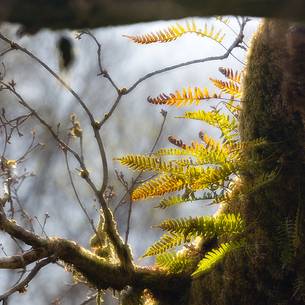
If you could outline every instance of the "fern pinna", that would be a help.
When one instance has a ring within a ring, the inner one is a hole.
[[[227,80],[210,79],[215,88],[215,92],[211,93],[206,87],[183,88],[172,93],[162,93],[156,97],[148,97],[148,102],[152,104],[178,107],[193,105],[199,106],[205,100],[217,100],[217,106],[213,107],[208,111],[200,109],[196,111],[188,111],[177,118],[199,120],[219,129],[221,133],[220,139],[216,139],[201,131],[198,139],[189,144],[174,136],[169,136],[169,141],[174,147],[160,149],[152,154],[146,155],[129,155],[116,158],[119,162],[133,170],[153,172],[155,177],[143,183],[133,190],[131,197],[133,201],[141,200],[169,194],[169,196],[162,199],[158,206],[163,209],[187,202],[208,200],[215,204],[224,204],[234,198],[232,194],[239,180],[237,179],[242,167],[242,157],[239,149],[242,145],[239,140],[238,127],[238,117],[240,109],[239,100],[241,95],[240,86],[242,74],[227,68],[220,68],[219,71]],[[239,247],[243,244],[240,237],[244,229],[244,224],[239,214],[220,214],[213,216],[203,216],[166,220],[158,226],[166,232],[161,239],[147,249],[144,256],[157,255],[156,262],[158,266],[171,272],[187,272],[196,277],[209,270],[215,265],[229,252]],[[206,26],[202,29],[193,21],[184,26],[177,24],[155,33],[127,37],[135,42],[144,44],[158,42],[166,42],[174,40],[188,33],[194,33],[200,36],[208,37],[221,44],[223,36],[220,32]],[[199,245],[202,241],[209,242],[212,246],[202,252]],[[182,245],[186,246],[183,250],[176,253],[167,251]],[[196,246],[192,243],[199,238],[201,242]]]

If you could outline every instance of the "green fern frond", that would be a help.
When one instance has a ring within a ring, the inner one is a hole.
[[[183,116],[179,116],[178,118],[182,118],[200,120],[205,122],[210,125],[214,126],[220,129],[223,135],[227,140],[230,139],[232,140],[228,142],[235,142],[236,139],[238,135],[238,124],[237,120],[233,117],[233,118],[228,115],[222,114],[217,111],[211,111],[207,112],[203,110],[199,110],[197,111],[193,111],[185,112]]]
[[[222,188],[225,181],[226,181],[230,180],[230,176],[232,175],[236,175],[236,173],[239,169],[239,167],[238,163],[234,162],[227,162],[220,167],[214,168],[210,167],[203,170],[202,168],[202,174],[196,179],[192,179],[194,180],[190,182],[190,185],[191,189],[195,190],[199,190],[211,187],[217,185]]]
[[[186,34],[195,34],[202,37],[206,37],[211,39],[216,42],[221,44],[223,40],[225,35],[223,35],[221,30],[217,31],[216,32],[214,26],[212,26],[209,29],[206,23],[203,29],[199,28],[196,24],[194,20],[190,21],[192,22],[186,21],[185,26],[180,25],[182,24],[177,23],[166,28],[158,31],[144,34],[140,35],[130,36],[132,35],[122,35],[136,43],[142,44],[161,43],[170,42],[175,40],[181,37]]]
[[[276,237],[278,244],[278,245],[280,252],[280,257],[283,268],[287,267],[286,266],[291,264],[295,256],[295,249],[296,251],[295,242],[295,238],[296,226],[295,222],[287,218],[279,227],[277,231]]]
[[[156,265],[161,268],[166,270],[173,274],[177,274],[183,272],[184,272],[192,266],[195,261],[195,257],[189,254],[187,250],[183,251],[181,251],[177,253],[172,253],[166,252],[156,256]]]
[[[166,198],[162,199],[157,207],[158,208],[164,209],[172,206],[175,205],[187,202],[197,201],[210,200],[214,199],[215,196],[214,193],[210,192],[204,192],[200,197],[196,197],[194,198],[190,197],[186,197],[186,199],[184,195],[179,195],[173,196]]]
[[[241,97],[241,91],[239,85],[237,85],[234,81],[228,80],[230,81],[224,81],[216,79],[210,78],[209,78],[215,86],[221,90],[221,91],[237,98]]]
[[[180,234],[166,234],[161,237],[159,241],[158,241],[148,248],[143,256],[144,257],[157,255],[163,253],[172,248],[178,246],[182,245],[183,243],[187,241],[184,235]]]
[[[240,248],[243,244],[239,242],[228,242],[222,244],[217,248],[210,251],[206,253],[204,257],[198,264],[197,268],[192,274],[193,277],[198,277],[212,269],[215,265],[222,261],[225,256],[229,253],[236,249]]]
[[[170,207],[174,205],[180,204],[185,202],[186,201],[184,197],[183,199],[183,196],[179,195],[175,196],[171,196],[167,198],[162,199],[157,207],[163,209]]]
[[[183,88],[181,92],[175,90],[175,93],[165,94],[163,93],[158,96],[154,98],[150,97],[147,99],[149,103],[159,105],[175,106],[177,107],[188,106],[193,104],[198,105],[202,100],[217,99],[221,98],[221,95],[216,93],[210,94],[207,88],[205,87],[202,89],[195,87],[194,89],[190,88]]]
[[[167,231],[172,234],[182,234],[186,237],[195,236],[199,236],[207,238],[211,238],[216,236],[220,236],[225,234],[229,236],[243,232],[244,228],[244,224],[240,216],[240,215],[229,214],[225,215],[222,214],[217,217],[207,216],[192,217],[188,218],[172,219],[166,220],[157,226],[163,230]]]
[[[244,194],[249,194],[258,190],[273,182],[278,174],[278,171],[275,170],[268,173],[265,173],[256,178],[251,186],[244,190]],[[246,163],[245,166],[247,166]]]
[[[183,171],[183,167],[177,165],[177,164],[170,162],[166,162],[161,160],[160,157],[151,156],[139,155],[127,155],[117,159],[121,164],[126,166],[134,170],[141,171],[155,171],[159,172],[176,173],[182,173]]]
[[[132,199],[133,201],[164,195],[164,194],[176,191],[182,190],[185,186],[185,180],[181,177],[176,176],[172,175],[163,175],[145,182],[142,184],[132,192]]]

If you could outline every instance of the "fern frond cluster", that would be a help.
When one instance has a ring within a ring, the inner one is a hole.
[[[197,120],[214,127],[220,131],[220,137],[216,139],[201,130],[199,134],[199,139],[188,144],[175,136],[169,136],[168,140],[173,147],[162,148],[150,155],[129,155],[116,159],[122,164],[134,170],[143,171],[150,171],[158,175],[135,188],[131,196],[133,201],[141,200],[164,195],[169,195],[160,200],[158,207],[164,209],[192,201],[201,202],[208,199],[210,203],[227,205],[232,204],[245,192],[252,192],[273,180],[277,173],[265,174],[251,185],[243,185],[240,181],[239,176],[250,163],[244,162],[244,152],[265,144],[263,138],[247,143],[240,142],[238,129],[239,125],[241,86],[243,74],[230,68],[220,67],[219,71],[226,80],[210,78],[216,92],[210,93],[208,87],[185,87],[172,93],[162,93],[156,97],[148,97],[148,102],[152,104],[178,107],[194,105],[198,106],[202,101],[217,100],[217,106],[211,106],[210,112],[202,109],[194,111],[187,111],[177,118]],[[241,236],[245,229],[245,225],[240,215],[220,213],[214,216],[202,216],[165,220],[158,227],[167,232],[160,239],[147,249],[144,256],[157,256],[156,265],[173,273],[186,272],[196,277],[213,268],[228,253],[241,247],[243,243]],[[193,20],[184,26],[177,24],[157,32],[127,37],[137,43],[145,44],[172,41],[186,34],[191,33],[210,38],[221,44],[224,36],[219,31],[215,31],[213,27],[200,29]],[[211,244],[212,248],[198,248],[191,256],[189,251],[193,246],[192,242],[198,239]],[[184,250],[175,253],[167,251],[180,246],[185,246]],[[218,21],[228,25],[229,20],[218,16]]]

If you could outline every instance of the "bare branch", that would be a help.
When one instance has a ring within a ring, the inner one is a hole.
[[[4,294],[0,295],[0,301],[3,300],[7,299],[9,296],[16,292],[22,292],[26,290],[26,288],[30,282],[37,274],[43,267],[54,261],[54,258],[47,258],[37,263],[35,266],[26,277],[26,278],[16,285],[11,288],[6,292]]]
[[[125,244],[129,243],[128,242],[128,239],[130,227],[130,225],[132,210],[133,203],[131,197],[131,193],[134,187],[138,181],[141,176],[143,172],[142,170],[137,176],[132,183],[130,188],[127,188],[127,191],[124,196],[126,196],[128,192],[129,196],[129,206],[128,211],[127,224],[125,236]],[[150,151],[149,156],[153,153],[158,143],[161,136],[162,132],[164,128],[165,123],[167,116],[167,112],[162,109],[161,112],[160,112],[163,118],[159,132]]]
[[[193,65],[195,64],[208,62],[213,61],[222,60],[228,58],[229,56],[235,48],[239,46],[243,41],[244,36],[243,32],[247,22],[250,21],[246,18],[243,18],[243,20],[240,27],[239,33],[237,37],[232,44],[226,51],[224,54],[217,56],[213,56],[199,59],[193,60],[178,64],[174,65],[149,73],[142,77],[138,80],[127,90],[126,94],[127,94],[135,89],[139,84],[148,79],[157,75],[177,69],[183,67]]]

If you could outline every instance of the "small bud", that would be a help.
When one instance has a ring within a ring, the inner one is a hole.
[[[80,170],[80,176],[85,179],[89,177],[89,173],[88,170],[84,169]]]
[[[127,93],[127,88],[121,88],[119,91],[120,94],[123,95]]]

